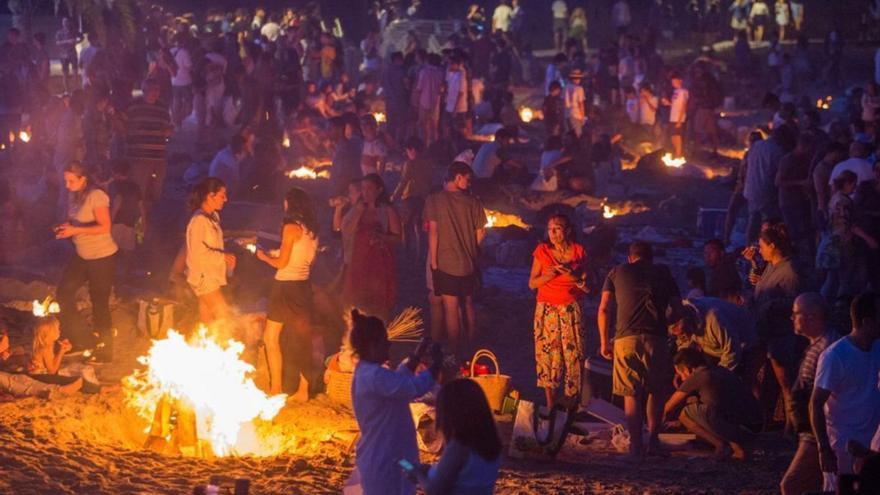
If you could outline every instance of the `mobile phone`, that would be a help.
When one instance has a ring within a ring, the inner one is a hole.
[[[399,459],[398,462],[399,467],[405,471],[407,473],[412,473],[415,469],[414,465],[412,463],[405,459]]]

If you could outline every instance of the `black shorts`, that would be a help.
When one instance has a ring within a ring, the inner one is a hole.
[[[275,322],[286,323],[311,319],[312,295],[310,281],[282,281],[274,280],[270,289],[268,301],[267,319]]]
[[[459,276],[453,275],[437,270],[433,270],[432,274],[434,293],[437,296],[448,295],[446,296],[466,297],[474,295],[478,286],[479,277],[477,272],[464,276]]]

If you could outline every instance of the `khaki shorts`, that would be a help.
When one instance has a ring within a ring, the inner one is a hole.
[[[636,396],[645,393],[651,394],[665,392],[671,385],[671,361],[666,338],[652,335],[638,335],[619,338],[615,338],[613,342],[613,394],[621,396]]]

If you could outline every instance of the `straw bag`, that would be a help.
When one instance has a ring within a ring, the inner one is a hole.
[[[481,349],[476,352],[471,360],[470,374],[472,379],[480,386],[486,396],[491,410],[495,412],[500,412],[505,397],[507,393],[510,380],[510,376],[500,374],[500,368],[496,356],[490,351],[486,349]],[[482,357],[487,357],[493,362],[495,369],[495,375],[490,374],[475,376],[474,369],[477,360]]]
[[[352,407],[351,387],[352,388],[353,373],[332,370],[328,369],[326,372],[327,378],[326,389],[326,393],[332,401],[346,406],[350,408]]]

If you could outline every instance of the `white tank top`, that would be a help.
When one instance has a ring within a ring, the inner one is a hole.
[[[287,265],[278,269],[274,278],[279,281],[304,281],[309,280],[310,267],[315,257],[318,246],[318,239],[314,234],[302,227],[303,231],[303,235],[292,245],[289,261]]]

